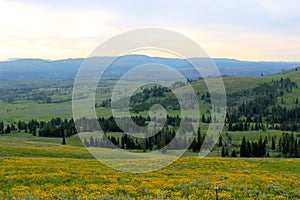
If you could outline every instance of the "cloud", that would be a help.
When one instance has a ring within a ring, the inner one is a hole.
[[[0,5],[1,10],[0,15],[1,20],[0,24],[1,28],[0,37],[0,41],[1,45],[0,50],[2,58],[15,57],[24,57],[63,58],[71,56],[87,56],[86,54],[99,43],[99,39],[107,39],[114,30],[113,23],[117,16],[111,12],[98,10],[89,10],[71,9],[67,10],[61,9],[52,9],[36,6],[25,5],[20,3],[2,1]]]
[[[241,1],[240,2],[223,0],[217,1],[200,1],[192,0],[183,2],[178,0],[168,1],[160,1],[156,0],[150,1],[91,1],[85,2],[77,0],[71,1],[63,1],[26,0],[22,1],[0,1],[0,8],[1,25],[0,36],[0,59],[5,59],[13,57],[35,57],[57,59],[71,57],[83,57],[88,56],[90,52],[102,42],[119,33],[136,28],[151,27],[170,29],[182,33],[198,42],[208,53],[212,57],[226,57],[251,60],[300,60],[300,44],[299,40],[300,30],[300,13],[298,9],[300,5],[300,1],[269,1],[265,0]]]

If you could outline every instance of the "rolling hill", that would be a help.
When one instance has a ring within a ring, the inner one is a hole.
[[[75,78],[77,71],[84,60],[83,58],[77,58],[75,59],[66,59],[53,61],[38,59],[16,59],[0,62],[0,79],[43,79],[47,78],[54,79],[71,79]],[[261,62],[243,61],[232,59],[214,58],[213,60],[218,67],[221,74],[223,75],[246,76],[258,76],[262,74],[266,75],[279,72],[295,67],[300,66],[300,62]],[[191,65],[184,60],[183,59],[151,57],[142,55],[129,55],[118,58],[116,62],[114,62],[106,72],[106,76],[113,78],[119,77],[120,75],[138,65],[141,65],[147,63],[158,63],[169,66],[177,70],[189,78],[199,77],[199,74],[195,74]],[[97,61],[99,65],[109,57],[98,57]],[[191,58],[191,60],[201,63],[202,58]]]

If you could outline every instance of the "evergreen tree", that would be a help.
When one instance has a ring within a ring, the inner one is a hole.
[[[36,127],[34,126],[32,131],[32,135],[35,136],[36,136]]]
[[[194,138],[191,144],[189,149],[193,151],[194,152],[200,151],[198,149],[196,138]]]
[[[231,154],[231,157],[237,157],[237,154],[235,150],[233,150]]]
[[[229,152],[227,148],[225,150],[225,156],[229,157],[227,156],[229,156]]]
[[[204,114],[202,114],[202,121],[201,119],[202,123],[206,123],[206,119]]]
[[[271,150],[275,150],[276,148],[275,143],[275,139],[273,135],[272,137],[271,146]]]
[[[94,141],[94,137],[92,136],[90,136],[90,141],[89,145],[92,147],[96,146],[95,145]]]
[[[5,132],[6,134],[11,133],[11,129],[10,125],[7,125],[6,130],[5,128]]]
[[[90,146],[85,137],[84,142],[85,147],[89,147]]]
[[[225,148],[226,147],[222,146],[221,157],[225,157],[226,156],[225,152]]]
[[[264,154],[265,150],[262,138],[262,136],[260,136],[258,144],[258,155],[256,156],[260,157],[264,156],[265,152]]]
[[[64,134],[62,140],[62,145],[66,145],[66,141],[65,136]]]
[[[2,120],[0,123],[0,134],[3,134],[5,132],[4,129],[4,124]]]
[[[228,126],[228,130],[231,131],[233,130],[233,125],[231,121],[230,121]]]
[[[240,147],[240,157],[250,157],[251,155],[251,153],[248,146],[245,136],[244,136],[242,140],[242,143]]]
[[[221,147],[223,146],[222,138],[221,134],[219,137],[219,145],[218,143],[219,147]]]
[[[201,134],[201,131],[200,127],[198,127],[197,132],[197,151],[201,151],[200,150],[203,142]]]

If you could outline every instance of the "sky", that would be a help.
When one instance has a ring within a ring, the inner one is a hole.
[[[219,58],[233,58],[242,60],[263,61],[300,61],[300,1],[284,0],[253,0],[249,1],[243,0],[239,1],[227,0],[210,1],[188,0],[184,1],[176,0],[153,0],[149,1],[125,0],[96,1],[22,0],[0,0],[0,60],[5,60],[11,58],[38,58],[55,60],[69,58],[86,57],[99,45],[117,34],[139,28],[163,28],[181,33],[198,43],[207,53],[210,57]]]

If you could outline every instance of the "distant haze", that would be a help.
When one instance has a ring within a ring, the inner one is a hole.
[[[82,58],[75,59],[68,59],[52,61],[40,59],[20,59],[9,61],[0,62],[0,79],[38,79],[42,78],[65,79],[71,79],[75,78],[77,72],[84,59]],[[222,75],[249,76],[260,76],[261,74],[265,75],[283,71],[284,70],[300,66],[300,62],[262,62],[242,61],[233,59],[219,58],[214,58],[213,60],[219,69],[219,70]],[[157,63],[172,67],[188,78],[195,78],[200,76],[189,63],[185,60],[173,58],[168,58],[152,57],[141,55],[127,55],[129,56],[120,57],[116,62],[111,65],[105,73],[105,77],[117,78],[129,70],[139,65],[150,63]],[[101,64],[101,60],[108,58],[106,57],[99,57],[99,64]],[[194,59],[198,58],[191,58]]]

